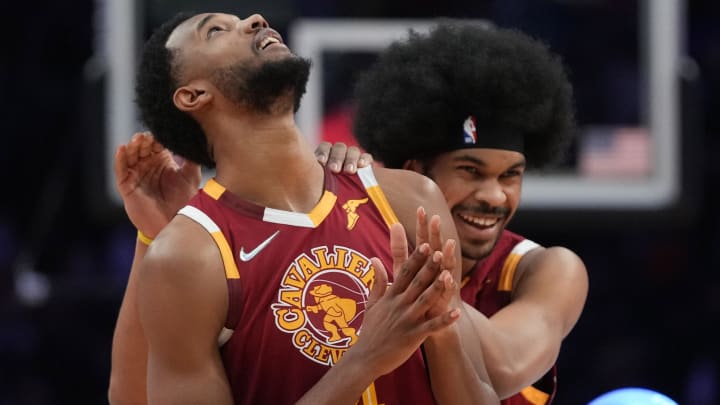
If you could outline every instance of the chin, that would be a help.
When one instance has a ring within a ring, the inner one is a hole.
[[[462,256],[467,259],[476,260],[481,260],[488,256],[492,251],[495,245],[495,241],[489,241],[482,243],[465,243],[461,245],[462,252]]]

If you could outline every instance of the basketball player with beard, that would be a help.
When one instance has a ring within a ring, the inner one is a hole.
[[[137,218],[156,216],[139,233],[136,255],[114,336],[110,399],[112,403],[314,403],[499,403],[481,363],[468,357],[460,343],[455,277],[447,271],[457,268],[453,239],[456,235],[441,193],[429,179],[408,171],[361,169],[357,175],[335,175],[320,165],[293,121],[308,76],[310,63],[292,54],[259,14],[243,19],[227,14],[178,15],[156,31],[145,45],[136,88],[141,117],[160,143],[187,160],[217,169],[214,177],[178,211],[143,194],[138,184],[162,185],[154,190],[162,195],[164,184],[192,184],[198,176],[192,163],[176,171],[125,171],[117,176],[127,212],[135,224],[147,224]],[[168,153],[146,139],[136,138],[127,149],[119,148],[118,160],[144,158],[168,159]],[[409,256],[405,230],[422,241]],[[394,265],[390,287],[382,262]],[[427,362],[418,348],[424,343]],[[331,334],[323,324],[335,325]]]
[[[574,114],[571,85],[560,61],[545,45],[517,31],[447,20],[425,34],[412,33],[407,40],[395,42],[381,53],[379,59],[360,79],[356,88],[357,109],[354,124],[354,133],[361,146],[386,167],[408,169],[432,178],[445,195],[459,238],[462,256],[462,298],[478,311],[470,311],[492,383],[504,405],[549,404],[556,391],[555,364],[562,342],[579,319],[588,291],[587,271],[582,261],[575,253],[564,247],[545,247],[505,229],[519,206],[523,175],[526,169],[547,167],[561,158],[574,130]]]

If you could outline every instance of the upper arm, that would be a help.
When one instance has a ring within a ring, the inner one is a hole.
[[[505,319],[524,314],[529,324],[537,323],[540,327],[545,326],[557,340],[561,340],[569,333],[579,318],[585,303],[588,291],[588,280],[587,271],[583,262],[575,253],[565,247],[553,247],[544,249],[537,249],[528,253],[520,262],[514,285],[511,304],[496,314],[494,321],[504,323]],[[518,324],[510,320],[510,324]]]
[[[137,300],[137,269],[144,256],[147,246],[138,241],[126,289],[118,315],[113,336],[112,349],[110,382],[108,394],[110,404],[142,404],[146,402],[146,375],[147,343],[140,324]]]
[[[149,249],[139,269],[138,290],[138,301],[140,321],[148,342],[148,398],[151,403],[231,403],[232,399],[217,346],[217,336],[224,323],[228,305],[227,291],[221,257],[210,235],[199,226],[187,218],[178,217],[160,233]]]
[[[461,253],[459,247],[459,239],[445,198],[437,184],[429,178],[416,172],[405,170],[381,169],[375,169],[377,179],[389,202],[406,231],[409,241],[415,241],[417,229],[417,208],[423,206],[429,218],[434,215],[439,215],[441,222],[441,236],[443,240],[452,239],[457,242],[455,252],[455,269],[454,276],[459,282],[461,270]]]
[[[562,341],[576,323],[583,309],[588,290],[587,272],[583,263],[577,255],[565,248],[555,247],[545,249],[541,248],[527,253],[521,261],[516,275],[511,302],[489,318],[475,317],[483,333],[479,333],[483,343],[483,349],[493,360],[489,361],[491,374],[494,383],[501,393],[513,393],[540,378],[557,360]]]

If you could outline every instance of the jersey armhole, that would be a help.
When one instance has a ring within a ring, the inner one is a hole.
[[[223,262],[225,273],[227,279],[238,279],[240,278],[237,266],[234,260],[234,256],[227,240],[220,229],[214,221],[202,211],[192,206],[185,206],[177,213],[187,217],[193,220],[202,226],[212,237],[220,251]]]
[[[501,271],[498,287],[498,291],[512,291],[515,272],[522,257],[528,252],[536,248],[540,247],[540,245],[530,240],[526,239],[515,245],[504,262]]]
[[[399,221],[377,181],[371,166],[368,166],[357,170],[358,175],[366,190],[370,198],[378,209],[387,226],[389,227]]]
[[[235,286],[230,284],[238,281],[240,277],[230,245],[220,229],[214,221],[206,214],[197,208],[189,205],[182,208],[178,213],[191,219],[203,227],[212,237],[220,251],[226,278],[228,281],[228,305],[232,305],[230,298],[232,295],[230,289]],[[228,327],[228,323],[233,323],[229,318],[225,325],[220,332],[217,339],[218,347],[223,346],[230,338],[235,330]],[[232,316],[231,306],[228,309],[228,317]]]

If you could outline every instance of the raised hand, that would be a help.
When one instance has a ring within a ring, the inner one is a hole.
[[[114,167],[116,186],[123,201],[125,210],[134,226],[150,237],[154,237],[189,200],[198,190],[201,180],[200,166],[189,161],[181,162],[176,161],[171,152],[156,141],[149,132],[135,133],[128,144],[119,146],[115,154]]]
[[[378,259],[372,259],[375,270],[375,283],[371,291],[359,339],[346,354],[359,356],[374,367],[376,372],[380,375],[390,372],[407,360],[418,347],[432,334],[445,329],[456,321],[461,313],[458,309],[449,307],[450,299],[457,287],[449,271],[441,267],[444,254],[438,251],[432,251],[427,243],[419,246],[408,256],[405,232],[401,224],[395,224],[391,229],[391,247],[394,252],[405,248],[404,258],[399,254],[393,256],[394,282],[387,286],[388,277],[384,266]]]
[[[326,142],[321,142],[315,150],[315,154],[319,162],[328,167],[333,173],[338,173],[342,170],[346,173],[351,174],[355,173],[358,168],[362,168],[370,165],[374,162],[371,154],[361,152],[359,148],[355,146],[348,146],[341,142],[333,144]]]
[[[451,252],[454,252],[455,244],[455,240],[447,240],[444,244],[441,235],[440,216],[434,215],[428,220],[427,215],[423,207],[419,207],[417,211],[416,236],[415,247],[425,243],[429,244],[431,249],[436,250],[440,250],[444,252],[444,261],[442,264],[443,268],[453,269],[452,273],[456,280],[461,280],[462,267],[457,263],[456,256]],[[448,250],[451,248],[451,244],[453,251]]]

